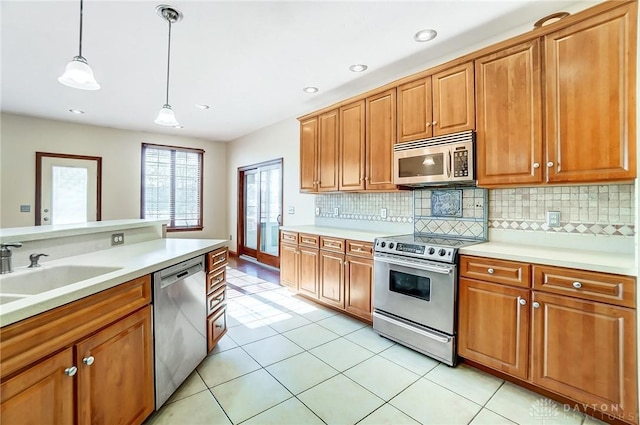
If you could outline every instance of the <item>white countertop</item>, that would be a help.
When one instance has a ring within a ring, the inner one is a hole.
[[[216,249],[225,246],[228,241],[219,239],[157,239],[151,241],[127,245],[47,262],[42,262],[42,268],[58,265],[85,265],[119,267],[119,270],[98,276],[35,295],[29,296],[15,301],[0,305],[0,326],[4,326],[107,289]],[[13,273],[29,273],[33,269],[17,268]],[[0,293],[3,281],[0,277]]]
[[[87,234],[152,226],[160,226],[167,223],[167,220],[127,219],[112,220],[60,225],[30,226],[26,227],[6,228],[0,229],[0,243],[15,242],[22,242],[60,237],[74,236]]]
[[[470,255],[548,265],[625,275],[638,276],[638,267],[633,254],[612,253],[565,248],[558,248],[535,245],[528,245],[500,242],[487,242],[460,248],[459,253],[465,255]]]
[[[386,232],[382,230],[379,232],[374,232],[331,227],[308,225],[293,225],[289,226],[280,226],[281,230],[312,234],[338,238],[347,239],[365,242],[374,242],[375,237],[390,236],[395,235],[395,233]]]

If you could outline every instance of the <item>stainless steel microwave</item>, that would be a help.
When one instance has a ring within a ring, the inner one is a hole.
[[[475,134],[472,130],[460,133],[452,134],[414,142],[399,143],[394,146],[394,184],[404,186],[455,185],[468,185],[475,184],[475,157],[474,152]]]

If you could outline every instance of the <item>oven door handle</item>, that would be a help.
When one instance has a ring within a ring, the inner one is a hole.
[[[451,341],[451,337],[440,336],[440,335],[430,332],[426,330],[415,327],[394,319],[386,315],[381,315],[375,311],[374,311],[373,315],[396,326],[402,327],[402,328],[440,342],[444,343],[448,343]]]
[[[378,261],[390,264],[402,266],[410,267],[441,274],[449,274],[453,271],[453,267],[438,267],[425,264],[416,263],[395,259],[391,259],[387,257],[374,257],[374,261]]]

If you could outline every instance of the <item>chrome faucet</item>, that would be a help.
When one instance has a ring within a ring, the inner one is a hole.
[[[6,243],[0,244],[0,274],[10,273],[13,271],[11,262],[12,252],[11,248],[18,248],[22,247],[22,243],[17,242],[13,243]]]
[[[29,268],[41,267],[41,266],[38,262],[39,258],[43,256],[47,257],[49,255],[42,253],[38,253],[40,254],[32,253],[34,254],[30,254],[29,259],[31,263],[30,264],[28,267]]]

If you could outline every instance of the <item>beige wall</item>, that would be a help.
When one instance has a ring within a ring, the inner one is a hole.
[[[238,167],[250,165],[278,158],[283,158],[283,224],[287,225],[310,224],[314,223],[314,195],[300,194],[299,189],[299,124],[296,119],[292,118],[280,122],[245,136],[227,144],[227,179],[228,183],[227,202],[227,218],[229,234],[225,236],[233,235],[229,244],[230,251],[237,252],[237,207],[238,187],[237,183]],[[287,208],[294,207],[295,213],[290,215]]]
[[[0,228],[30,226],[34,225],[35,187],[35,151],[102,157],[102,220],[140,218],[140,180],[141,146],[143,142],[205,149],[203,215],[204,213],[204,231],[171,233],[169,237],[194,238],[224,238],[226,233],[226,211],[225,206],[226,184],[225,145],[200,139],[130,131],[50,120],[18,115],[2,113],[0,117],[0,165]],[[31,213],[20,213],[20,205],[31,205]]]

